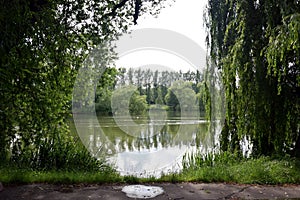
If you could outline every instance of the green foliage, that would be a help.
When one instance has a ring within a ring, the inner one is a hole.
[[[147,111],[148,107],[146,99],[146,95],[144,95],[140,96],[137,92],[135,93],[134,93],[130,100],[130,104],[129,109],[131,115],[143,115]]]
[[[11,167],[10,168],[6,167],[2,167],[0,170],[0,178],[3,184],[22,184],[35,183],[40,182],[38,183],[59,184],[65,184],[88,183],[94,183],[98,184],[103,183],[113,183],[122,181],[122,177],[113,170],[109,168],[103,170],[93,171],[79,171],[75,170],[69,171],[36,171]]]
[[[10,161],[6,163],[14,167],[22,168],[26,169],[50,171],[53,170],[68,170],[91,171],[95,171],[102,169],[104,165],[105,161],[103,160],[98,160],[90,155],[90,153],[83,145],[78,137],[68,136],[63,136],[66,138],[72,138],[72,140],[67,140],[58,135],[62,138],[52,138],[50,139],[46,138],[45,141],[41,141],[37,146],[36,142],[28,147],[21,150],[15,153],[14,150],[11,155]]]
[[[226,118],[221,137],[222,150],[228,150],[232,152],[240,151],[240,142],[245,136],[249,138],[253,145],[253,155],[271,155],[275,154],[282,155],[287,154],[300,156],[300,147],[299,110],[300,106],[299,95],[299,78],[300,74],[299,59],[299,15],[300,5],[298,1],[239,1],[235,0],[225,1],[209,0],[206,14],[207,26],[210,37],[208,41],[211,59],[210,72],[218,68],[221,74],[225,89],[226,107]]]
[[[204,155],[199,152],[195,152],[197,153],[186,154],[184,155],[183,160],[183,166],[184,170],[190,170],[194,169],[195,170],[200,169],[204,167],[213,167],[223,165],[230,165],[237,164],[243,161],[244,159],[236,154],[234,154],[227,152],[223,152],[219,154],[217,153],[208,153]]]
[[[143,69],[139,68],[137,69],[129,68],[128,71],[123,71],[124,74],[118,79],[118,83],[121,85],[129,84],[133,84],[137,86],[139,91],[141,95],[147,95],[147,104],[155,104],[157,101],[157,104],[165,104],[164,100],[166,95],[167,95],[168,89],[173,83],[179,80],[186,82],[190,82],[191,86],[195,93],[198,93],[198,89],[197,84],[203,80],[203,76],[200,71],[197,70],[196,72],[192,71],[183,72],[181,71],[162,71],[147,69]],[[124,81],[128,79],[128,82]]]
[[[146,5],[132,4],[127,0],[119,2],[109,0],[105,1],[100,0],[90,1],[50,1],[46,0],[36,1],[6,0],[0,2],[0,97],[0,156],[1,162],[13,162],[39,168],[53,169],[65,167],[71,163],[75,163],[76,159],[86,162],[88,167],[90,161],[81,157],[89,157],[87,153],[79,154],[75,153],[83,149],[77,149],[72,138],[69,134],[67,123],[69,115],[73,85],[78,71],[87,55],[97,44],[108,43],[126,30],[131,23],[131,16],[136,23],[138,16],[150,10],[155,13],[162,7],[163,0],[158,0]]]
[[[196,73],[192,71],[188,71],[184,73],[180,71],[178,72],[172,72],[166,71],[160,72],[147,69],[144,70],[140,69],[134,69],[130,68],[127,70],[121,67],[118,71],[116,68],[108,68],[101,74],[101,78],[96,91],[96,111],[103,113],[111,113],[111,97],[116,89],[115,97],[120,99],[120,102],[114,101],[115,105],[119,104],[119,106],[124,108],[127,107],[127,102],[122,102],[121,98],[125,99],[130,97],[120,96],[121,93],[125,96],[125,92],[120,92],[119,87],[128,92],[130,87],[125,87],[135,85],[138,92],[141,97],[135,96],[138,94],[133,92],[133,97],[131,97],[131,102],[129,108],[131,113],[140,115],[144,114],[147,108],[144,101],[144,97],[146,97],[146,103],[150,106],[154,104],[164,105],[168,105],[170,110],[180,111],[180,106],[176,95],[182,99],[182,105],[185,110],[194,109],[197,107],[201,107],[202,112],[208,99],[204,102],[204,98],[208,98],[208,94],[204,97],[203,93],[207,90],[198,87],[202,79],[202,75],[198,70]],[[198,94],[195,100],[195,93],[199,92],[202,94]],[[87,94],[85,100],[89,99],[92,101]],[[194,105],[197,100],[198,105]],[[87,93],[86,90],[81,91]],[[87,79],[82,82],[87,82]],[[91,75],[83,77],[90,77]]]
[[[166,106],[167,104],[171,110],[175,111],[177,111],[175,110],[180,111],[180,104],[176,96],[172,90],[170,89],[168,89],[168,92],[166,96],[165,97]]]
[[[253,158],[246,158],[242,157],[238,154],[232,154],[229,152],[202,154],[198,152],[192,154],[185,154],[183,161],[184,170],[178,173],[167,175],[162,175],[162,177],[157,179],[152,177],[146,178],[137,178],[133,176],[127,176],[121,177],[114,169],[102,163],[97,167],[86,168],[85,162],[82,158],[86,159],[87,156],[75,158],[78,162],[76,167],[76,161],[66,168],[49,170],[36,170],[16,165],[12,163],[9,165],[1,163],[0,168],[0,180],[4,183],[32,183],[36,182],[57,183],[64,183],[68,184],[77,183],[110,183],[115,182],[134,183],[157,182],[164,182],[164,181],[176,183],[177,182],[195,181],[208,182],[228,182],[254,184],[299,184],[300,180],[300,174],[299,170],[300,164],[300,160],[295,158],[286,157],[276,158],[267,157]]]
[[[114,114],[123,115],[127,115],[129,114],[134,116],[143,115],[146,111],[148,108],[145,95],[139,95],[139,92],[138,92],[136,87],[132,86],[124,86],[119,88],[118,88],[113,92],[112,101],[112,111]]]
[[[224,182],[250,184],[300,184],[300,172],[299,174],[300,160],[288,158],[277,159],[273,159],[269,157],[263,157],[255,159],[245,159],[235,155],[224,154],[219,154],[212,156],[204,156],[197,154],[196,156],[201,156],[201,158],[194,158],[194,160],[201,160],[201,163],[185,168],[182,172],[168,175],[164,175],[160,178],[148,177],[150,178],[137,178],[133,176],[121,176],[109,167],[103,167],[99,170],[94,171],[92,170],[87,171],[83,170],[57,171],[39,171],[27,169],[22,169],[11,166],[6,166],[0,165],[0,179],[3,184],[15,183],[34,183],[38,182],[67,184],[82,183],[142,183],[165,182],[170,182],[174,183],[179,182],[193,181],[202,182]]]
[[[121,74],[121,68],[119,71],[115,68],[106,68],[101,77],[97,86],[95,98],[96,110],[97,112],[106,113],[110,113],[111,111],[111,99],[112,93],[115,88],[116,83],[117,79],[116,80],[117,76]]]
[[[199,92],[196,94],[197,100],[199,107],[201,117],[202,116],[207,116],[206,111],[206,110],[210,111],[210,102],[211,104],[210,98],[209,91],[207,87],[207,85],[204,81],[197,84],[197,88]]]
[[[228,152],[224,152],[219,154],[208,154],[204,155],[197,153],[190,155],[185,155],[183,162],[184,169],[182,173],[177,175],[177,180],[188,181],[220,182],[230,182],[252,184],[273,184],[296,183],[300,181],[299,167],[300,161],[297,159],[285,158],[277,159],[268,157],[252,158],[244,158],[237,154],[232,154]]]
[[[177,81],[173,83],[171,87],[168,89],[168,93],[165,97],[166,106],[167,105],[172,108],[172,110],[176,111],[183,110],[188,111],[192,111],[200,108],[196,105],[197,100],[196,99],[196,95],[192,88],[192,82],[185,82],[181,80],[182,81]]]

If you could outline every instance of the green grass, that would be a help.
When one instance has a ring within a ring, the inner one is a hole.
[[[190,161],[184,163],[184,169],[180,174],[163,175],[160,179],[150,178],[138,178],[131,176],[122,177],[114,170],[110,168],[102,169],[98,171],[58,171],[36,171],[28,169],[21,169],[16,167],[0,166],[0,182],[7,184],[44,183],[58,183],[65,184],[88,183],[127,183],[131,184],[136,183],[163,182],[220,182],[255,184],[300,184],[300,159],[286,158],[275,159],[268,157],[262,157],[255,159],[251,158],[247,159],[226,153],[214,156],[209,155],[204,157],[200,155],[194,155],[185,158]]]
[[[252,158],[247,159],[227,153],[223,153],[215,156],[210,155],[206,156],[194,155],[186,159],[190,162],[184,164],[185,167],[181,174],[174,175],[176,180],[180,181],[201,182],[228,182],[250,184],[300,184],[300,160],[292,158],[272,158],[268,157]],[[169,179],[169,175],[165,177],[161,179]]]
[[[0,169],[0,181],[5,184],[16,184],[39,183],[44,183],[65,184],[88,183],[108,183],[121,182],[122,178],[116,173],[112,172],[106,173],[108,172],[79,172],[81,171],[74,172],[66,171],[68,172],[60,171],[48,171],[46,172],[42,171],[36,172],[38,171],[33,171],[21,169]]]

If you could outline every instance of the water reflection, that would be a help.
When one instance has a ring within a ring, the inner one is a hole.
[[[123,174],[127,174],[141,176],[151,176],[149,175],[159,176],[162,172],[166,173],[170,171],[178,171],[181,167],[181,159],[184,153],[195,149],[205,151],[213,147],[216,142],[216,137],[209,132],[208,124],[205,120],[191,117],[180,117],[173,113],[168,113],[166,119],[141,117],[133,119],[134,123],[127,123],[130,119],[119,117],[116,124],[116,118],[105,116],[98,116],[97,118],[92,115],[84,114],[77,114],[76,128],[83,142],[93,155],[97,157],[106,157],[110,163],[115,164],[117,170]]]

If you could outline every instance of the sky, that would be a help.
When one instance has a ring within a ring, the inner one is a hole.
[[[162,9],[160,13],[156,18],[150,15],[141,16],[138,20],[138,25],[133,26],[132,29],[134,30],[146,28],[158,28],[171,30],[182,34],[197,43],[204,51],[206,48],[205,43],[205,39],[206,35],[205,30],[203,23],[203,13],[207,0],[176,0],[172,5]],[[190,69],[193,70],[194,68],[190,64],[190,63],[183,59],[179,56],[168,52],[161,51],[157,50],[140,50],[129,53],[120,57],[119,58],[116,63],[117,67],[123,67],[127,68],[132,67],[138,67],[150,65],[161,65],[172,68],[172,69],[186,71]]]
[[[204,8],[207,3],[207,0],[176,0],[172,5],[162,9],[160,14],[156,18],[150,15],[146,15],[138,19],[138,25],[132,27],[133,29],[146,28],[162,28],[176,31],[185,35],[189,37],[199,44],[203,48],[205,49],[205,39],[206,35],[205,30],[203,24],[203,14]]]

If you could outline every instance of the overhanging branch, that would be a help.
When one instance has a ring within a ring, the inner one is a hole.
[[[117,10],[123,7],[129,0],[122,0],[121,2],[117,4],[113,7],[112,11],[104,15],[102,18],[112,17],[113,19],[117,14]],[[135,11],[133,15],[133,20],[134,24],[137,24],[137,20],[139,16],[140,10],[142,4],[141,0],[135,0],[135,8],[134,6]]]

